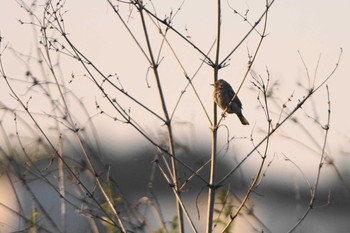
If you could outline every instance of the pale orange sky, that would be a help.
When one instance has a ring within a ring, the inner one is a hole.
[[[309,71],[312,82],[319,57],[321,56],[314,85],[319,85],[333,69],[337,61],[341,47],[343,52],[338,69],[328,82],[331,104],[331,120],[326,152],[347,182],[350,159],[350,113],[348,104],[350,97],[350,26],[350,0],[327,1],[323,0],[276,0],[269,12],[267,34],[253,67],[252,72],[266,80],[266,66],[270,72],[270,83],[278,82],[278,87],[274,93],[277,97],[270,101],[272,124],[277,123],[282,105],[293,95],[291,102],[287,102],[288,112],[308,93],[297,82],[308,88],[308,80],[306,72],[298,53],[300,51]],[[86,0],[65,0],[64,24],[69,38],[106,76],[111,74],[115,84],[119,86],[116,75],[127,92],[161,116],[163,115],[153,75],[145,58],[106,1]],[[327,93],[324,85],[294,116],[299,120],[298,126],[291,121],[283,125],[271,138],[264,169],[264,182],[279,182],[296,190],[309,188],[308,184],[314,185],[319,165],[321,149],[325,132],[320,125],[313,123],[315,117],[324,126],[327,121]],[[47,68],[43,72],[37,64],[39,33],[35,34],[31,24],[20,25],[19,20],[28,22],[29,16],[14,0],[0,0],[0,34],[2,38],[0,52],[7,48],[2,54],[3,66],[12,86],[23,101],[28,104],[30,110],[43,128],[51,137],[56,146],[58,136],[57,131],[52,130],[53,120],[47,116],[55,112],[39,86],[32,88],[25,74],[29,70],[40,80],[47,76],[52,78]],[[85,76],[86,72],[78,62],[62,54],[58,56],[53,52],[52,57],[56,72],[64,84],[69,107],[79,127],[87,127],[91,116],[104,149],[117,158],[124,156],[123,152],[148,145],[140,134],[127,124],[114,121],[96,109],[95,100],[110,117],[120,117],[105,99],[93,83]],[[243,107],[243,113],[251,124],[243,127],[235,115],[228,115],[219,129],[219,149],[223,148],[228,136],[236,138],[231,143],[227,154],[219,153],[218,159],[225,161],[227,166],[232,167],[252,150],[251,135],[256,145],[264,137],[267,123],[263,111],[258,107],[257,92],[249,75],[239,94]],[[176,145],[180,147],[179,154],[183,151],[210,148],[211,131],[209,123],[191,88],[187,88],[174,115],[173,122]],[[216,1],[187,0],[171,24],[185,35],[204,52],[208,51],[215,38],[216,22]],[[228,0],[222,2],[222,32],[220,58],[225,57],[251,27],[229,9],[229,4],[243,15],[249,8],[248,17],[253,23],[263,10],[265,0]],[[164,45],[160,58],[159,70],[169,114],[172,114],[177,101],[187,83],[183,73],[167,45]],[[111,87],[104,83],[105,90],[122,105],[149,136],[158,143],[164,142],[165,124]],[[247,50],[252,54],[260,37],[254,32],[232,56],[228,66],[220,70],[220,77],[228,81],[236,90],[247,68]],[[8,139],[16,142],[14,114],[1,108],[5,106],[12,108],[32,126],[33,124],[13,98],[4,81],[0,76],[0,120]],[[169,30],[167,37],[189,76],[193,76],[202,62],[202,55]],[[193,81],[197,92],[210,117],[212,113],[212,93],[213,69],[204,64]],[[120,12],[125,18],[129,17],[128,24],[147,53],[138,12],[127,7],[121,7]],[[340,179],[335,177],[334,167],[326,164],[322,169],[320,189],[326,188],[333,199],[333,187],[340,184]],[[177,10],[183,0],[152,0],[158,15],[162,18],[169,14],[170,9]],[[261,161],[260,155],[255,152],[240,168],[246,179],[255,176]],[[18,119],[18,130],[27,151],[37,148],[37,137],[26,131],[26,125]],[[156,27],[146,17],[154,51],[159,51],[161,39]],[[4,139],[3,128],[0,128],[0,151],[8,149]],[[60,123],[63,138],[67,139],[73,134]],[[56,100],[61,98],[54,84],[49,87]],[[85,104],[90,115],[86,116],[79,105],[79,101]],[[254,210],[261,208],[261,217],[270,218],[259,204]],[[203,158],[209,158],[209,149],[207,154],[201,150]],[[70,143],[74,144],[75,140],[66,140],[64,146]],[[59,33],[52,33],[51,37],[60,38]],[[42,12],[37,10],[37,16],[42,18]],[[76,77],[70,84],[72,73]],[[11,49],[18,51],[16,57]],[[284,154],[294,163],[288,162]],[[209,56],[214,59],[213,51]]]
[[[350,29],[347,24],[350,20],[349,10],[350,4],[349,0],[325,1],[288,1],[276,0],[269,13],[267,35],[253,68],[256,73],[266,78],[265,66],[269,69],[272,81],[279,81],[281,104],[294,92],[293,106],[306,93],[296,85],[297,80],[307,85],[305,70],[297,52],[301,52],[312,77],[320,54],[321,56],[316,83],[320,83],[332,70],[338,58],[340,46],[344,52],[338,69],[329,82],[332,108],[331,123],[331,136],[329,140],[332,148],[350,151],[347,140],[342,135],[349,137],[350,123],[350,113],[346,104],[350,97],[349,89],[350,57]],[[151,72],[147,75],[152,88],[146,88],[146,77],[148,66],[142,54],[137,48],[127,32],[105,1],[74,1],[66,1],[65,25],[70,39],[106,74],[117,74],[126,90],[162,115]],[[215,37],[215,4],[192,0],[185,2],[179,14],[174,20],[173,25],[184,33],[186,27],[192,40],[204,51],[208,50]],[[22,25],[17,21],[28,19],[24,11],[13,0],[2,0],[0,4],[0,30],[2,38],[1,50],[6,44],[25,54],[36,54],[33,31],[29,25]],[[195,144],[199,141],[211,142],[208,122],[189,87],[174,117],[176,125],[182,122],[190,123],[191,127],[184,127],[176,130],[186,143]],[[225,124],[230,125],[231,134],[249,137],[255,123],[256,128],[266,125],[261,112],[257,112],[256,91],[252,91],[251,77],[249,77],[239,95],[243,103],[244,113],[251,123],[249,127],[240,126],[235,116],[226,118]],[[177,99],[186,83],[183,73],[166,47],[160,69],[163,79],[164,89],[169,105],[169,113],[173,110]],[[101,95],[91,83],[82,76],[84,72],[81,67],[62,55],[60,64],[67,83],[72,72],[78,77],[69,87],[90,107],[91,114],[95,113],[95,99],[102,101]],[[225,56],[250,27],[229,10],[226,1],[223,1],[223,32],[221,57]],[[230,82],[234,87],[238,86],[245,71],[247,60],[247,48],[251,51],[256,47],[258,36],[254,33],[231,58],[230,65],[220,71],[221,77]],[[102,116],[94,119],[107,143],[129,143],[132,137],[141,138],[137,132],[122,124],[115,125]],[[169,40],[174,46],[187,72],[192,76],[201,62],[201,55],[170,32]],[[207,110],[211,116],[212,69],[205,65],[198,74],[194,82]],[[121,96],[118,100],[125,104],[126,108],[131,107],[131,113],[150,134],[156,135],[161,123]],[[9,76],[24,80],[26,67],[7,51],[3,56],[4,65]],[[322,88],[314,99],[321,122],[326,123],[327,107],[326,90]],[[262,8],[253,0],[234,5],[234,1],[227,1],[242,13],[249,7],[249,17],[255,19]],[[172,2],[174,11],[181,1],[153,1],[157,8],[157,12],[160,17],[169,14],[170,8],[167,4]],[[0,79],[0,90],[1,102],[15,106],[4,81]],[[133,29],[140,23],[137,12],[132,12],[129,24]],[[34,106],[41,99],[33,97],[32,107],[40,113],[42,105]],[[144,43],[143,34],[136,29],[135,34]],[[153,34],[153,38],[157,38],[156,29],[150,25],[149,29]],[[118,96],[117,91],[111,90],[110,94]],[[282,132],[287,132],[290,128],[286,126]],[[153,47],[159,49],[159,43]],[[315,127],[315,132],[322,132]],[[310,107],[308,113],[313,114]],[[117,128],[111,131],[111,126]]]

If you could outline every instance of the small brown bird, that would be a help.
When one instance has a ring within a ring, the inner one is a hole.
[[[213,98],[215,102],[223,111],[226,109],[230,102],[233,97],[234,97],[235,93],[229,83],[222,79],[219,79],[213,84],[214,88],[213,94]],[[227,110],[227,113],[234,113],[236,114],[243,125],[249,125],[249,123],[242,113],[242,104],[237,95],[234,100],[231,103]]]

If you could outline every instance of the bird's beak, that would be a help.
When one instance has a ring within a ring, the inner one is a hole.
[[[209,84],[212,86],[214,86],[214,84]]]

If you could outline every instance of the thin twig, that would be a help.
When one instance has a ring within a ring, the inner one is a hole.
[[[181,208],[187,219],[190,224],[191,228],[192,228],[193,232],[198,232],[184,204],[181,197],[178,192],[175,185],[173,184],[171,179],[167,176],[165,171],[164,170],[160,165],[158,161],[156,161],[157,165],[163,176],[166,181],[172,189],[173,192],[177,199],[178,203],[179,203]],[[179,225],[179,229],[180,231],[180,227]]]
[[[135,5],[139,11],[143,30],[145,37],[149,55],[151,60],[149,61],[154,73],[155,80],[157,84],[158,92],[160,98],[166,125],[168,134],[168,144],[169,150],[172,155],[171,160],[172,170],[173,182],[175,186],[176,200],[177,211],[178,223],[179,232],[182,233],[184,232],[183,214],[183,210],[181,207],[182,202],[181,199],[181,192],[179,188],[177,165],[176,160],[173,158],[176,157],[175,152],[174,140],[173,136],[171,120],[169,116],[165,99],[162,87],[160,80],[160,76],[158,70],[158,63],[156,63],[153,53],[151,42],[149,36],[147,27],[144,16],[144,6],[142,1],[138,0]]]
[[[267,13],[269,9],[275,1],[276,0],[272,0],[269,4],[266,5],[266,9],[263,13],[255,23],[253,26],[246,34],[242,39],[228,55],[221,61],[220,66],[222,66],[241,45],[255,29],[259,24],[262,19]],[[264,33],[261,35],[264,36]]]
[[[245,196],[241,202],[235,213],[232,215],[230,215],[230,220],[226,225],[222,232],[225,232],[229,227],[245,205],[250,195],[255,188],[258,183],[261,174],[267,157],[268,150],[270,143],[270,137],[268,137],[266,141],[264,152],[261,156],[262,160],[260,164],[260,166],[255,176],[255,177],[249,187],[248,191],[247,191]],[[270,115],[268,102],[267,99],[268,84],[266,85],[262,84],[261,89],[263,93],[264,99],[264,106],[266,110],[267,133],[268,134],[270,134],[272,127]]]
[[[295,231],[298,226],[304,221],[306,217],[311,211],[313,209],[316,198],[317,193],[320,180],[321,171],[324,164],[325,157],[325,153],[330,125],[331,110],[330,97],[329,92],[328,85],[326,85],[327,96],[328,100],[328,106],[327,123],[323,128],[325,131],[323,146],[321,152],[320,160],[317,173],[316,180],[314,186],[310,188],[311,195],[310,197],[310,201],[308,207],[297,223],[287,232],[289,233]]]
[[[214,64],[208,55],[199,48],[185,36],[176,29],[165,20],[160,19],[159,17],[150,11],[145,7],[142,9],[154,18],[159,22],[163,24],[169,29],[176,33],[179,36],[185,41],[189,44],[203,56],[205,61],[209,64],[212,65]],[[133,0],[131,1],[135,2],[135,0]],[[132,3],[134,4],[136,3]]]
[[[255,25],[256,26],[261,20],[263,16],[264,18],[264,24],[263,31],[261,35],[256,49],[254,54],[248,64],[247,70],[246,71],[240,83],[240,84],[231,100],[221,115],[221,117],[218,123],[218,125],[220,124],[225,115],[225,114],[227,111],[232,102],[237,98],[238,94],[240,91],[255,61],[263,41],[266,36],[267,23],[268,15],[268,11],[272,4],[273,4],[274,0],[272,0],[270,4],[269,5],[267,0],[266,3],[266,8],[264,12],[259,20]],[[224,64],[225,59],[228,59],[229,56],[228,56],[221,62],[219,66],[223,66],[221,65]],[[251,31],[247,34],[247,36],[249,35]],[[232,51],[232,52],[233,53],[235,50]]]
[[[103,88],[99,84],[87,66],[88,65],[92,66],[98,73],[110,82],[96,66],[83,55],[73,44],[69,39],[67,34],[59,28],[57,28],[66,41],[73,50],[75,54],[77,60],[81,63],[92,79],[103,95],[108,101],[126,121],[129,124],[139,132],[145,139],[165,153],[179,162],[182,166],[190,171],[195,174],[201,180],[205,183],[208,182],[193,169],[189,165],[173,155],[167,149],[160,146],[143,131],[134,123],[132,122],[132,118],[120,107],[116,101],[110,98]],[[119,89],[117,89],[124,93],[130,98],[136,102],[133,98],[124,91]],[[164,120],[156,114],[156,116],[160,118],[165,124],[165,120]],[[59,25],[59,22],[56,23]],[[141,102],[137,102],[139,104]]]
[[[339,65],[342,53],[342,49],[341,48],[337,62],[335,66],[329,75],[324,79],[322,83],[317,86],[316,88],[309,90],[308,94],[302,99],[299,102],[285,118],[277,124],[275,128],[272,129],[270,133],[265,136],[245,157],[226,175],[216,184],[221,185],[222,185],[222,183],[226,181],[238,168],[251,156],[263,143],[272,135],[288,120],[294,115],[296,111],[298,111],[313,94],[320,88],[333,76]]]
[[[181,93],[180,97],[179,97],[177,102],[171,115],[170,119],[173,119],[173,117],[177,108],[177,107],[180,102],[181,98],[189,85],[191,86],[197,99],[209,122],[211,125],[211,121],[210,118],[198,93],[192,81],[195,76],[195,74],[190,78],[184,66],[177,55],[173,47],[168,40],[165,33],[168,32],[168,29],[164,34],[162,31],[160,27],[156,23],[152,17],[150,17],[150,18],[155,25],[156,25],[158,30],[161,34],[163,38],[163,42],[164,40],[170,49],[176,60],[184,74],[185,77],[188,81],[188,83],[184,89]],[[205,62],[203,60],[202,62],[197,70],[198,71],[202,66]],[[209,52],[207,54],[210,52],[212,47],[209,50]]]

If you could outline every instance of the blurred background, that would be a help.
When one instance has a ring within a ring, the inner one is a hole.
[[[47,1],[18,1],[2,0],[0,4],[1,67],[0,92],[0,151],[2,159],[0,205],[0,232],[27,231],[33,217],[43,232],[107,232],[108,228],[93,199],[76,186],[80,181],[103,203],[102,194],[97,191],[94,176],[82,152],[77,135],[77,130],[98,175],[107,184],[111,179],[117,200],[135,220],[142,215],[146,224],[135,232],[155,232],[161,228],[152,204],[158,206],[169,228],[176,213],[174,196],[157,165],[159,159],[163,165],[169,158],[159,151],[153,143],[166,146],[167,136],[159,94],[152,70],[144,53],[148,53],[139,13],[131,4],[113,0],[114,10],[107,1],[64,1],[51,2],[62,20],[61,25],[70,41],[89,62],[81,63],[58,29]],[[268,12],[266,34],[254,63],[239,93],[244,113],[251,125],[242,127],[235,115],[227,115],[218,131],[217,181],[223,177],[249,155],[247,159],[220,188],[216,205],[219,210],[236,209],[247,191],[261,164],[264,147],[269,145],[260,181],[229,232],[287,232],[302,218],[309,206],[316,182],[317,186],[316,200],[312,209],[294,232],[350,232],[349,147],[350,113],[347,106],[350,68],[349,64],[350,30],[348,26],[350,2],[346,0],[326,1],[280,1],[276,0]],[[210,160],[213,68],[206,64],[202,52],[214,61],[216,32],[216,3],[204,3],[200,1],[163,1],[145,1],[146,8],[172,25],[178,33],[154,22],[150,16],[145,17],[149,34],[159,67],[160,78],[169,114],[172,120],[176,151],[180,159],[208,179],[210,166],[204,165]],[[222,30],[220,58],[225,59],[241,41],[265,10],[266,1],[222,1]],[[228,81],[236,91],[261,38],[263,21],[257,26],[226,61],[224,68],[220,69],[219,77]],[[190,179],[184,190],[184,200],[200,233],[205,229],[207,193],[206,185],[197,177]],[[62,149],[68,165],[81,180],[77,182],[66,169],[67,206],[66,229],[60,228],[62,201],[58,193],[59,165],[47,139],[56,147]],[[271,136],[268,144],[263,141],[268,131],[266,112],[268,108],[272,126],[276,128],[308,94],[311,88],[318,88],[325,79],[328,85],[323,85]],[[191,176],[191,171],[179,164],[179,179],[183,182]],[[267,89],[268,106],[264,106],[264,95],[258,87],[262,82]],[[133,128],[117,109],[127,114],[135,125]],[[229,217],[218,211],[218,219],[228,221]],[[219,220],[214,232],[221,232],[223,225]],[[103,88],[116,107],[108,100],[99,87]],[[11,87],[23,103],[25,108],[18,102]],[[158,27],[167,33],[164,41]],[[187,75],[191,78],[194,88],[188,85]],[[131,30],[137,44],[127,29]],[[68,114],[72,120],[67,124]],[[254,149],[262,141],[261,147]]]

